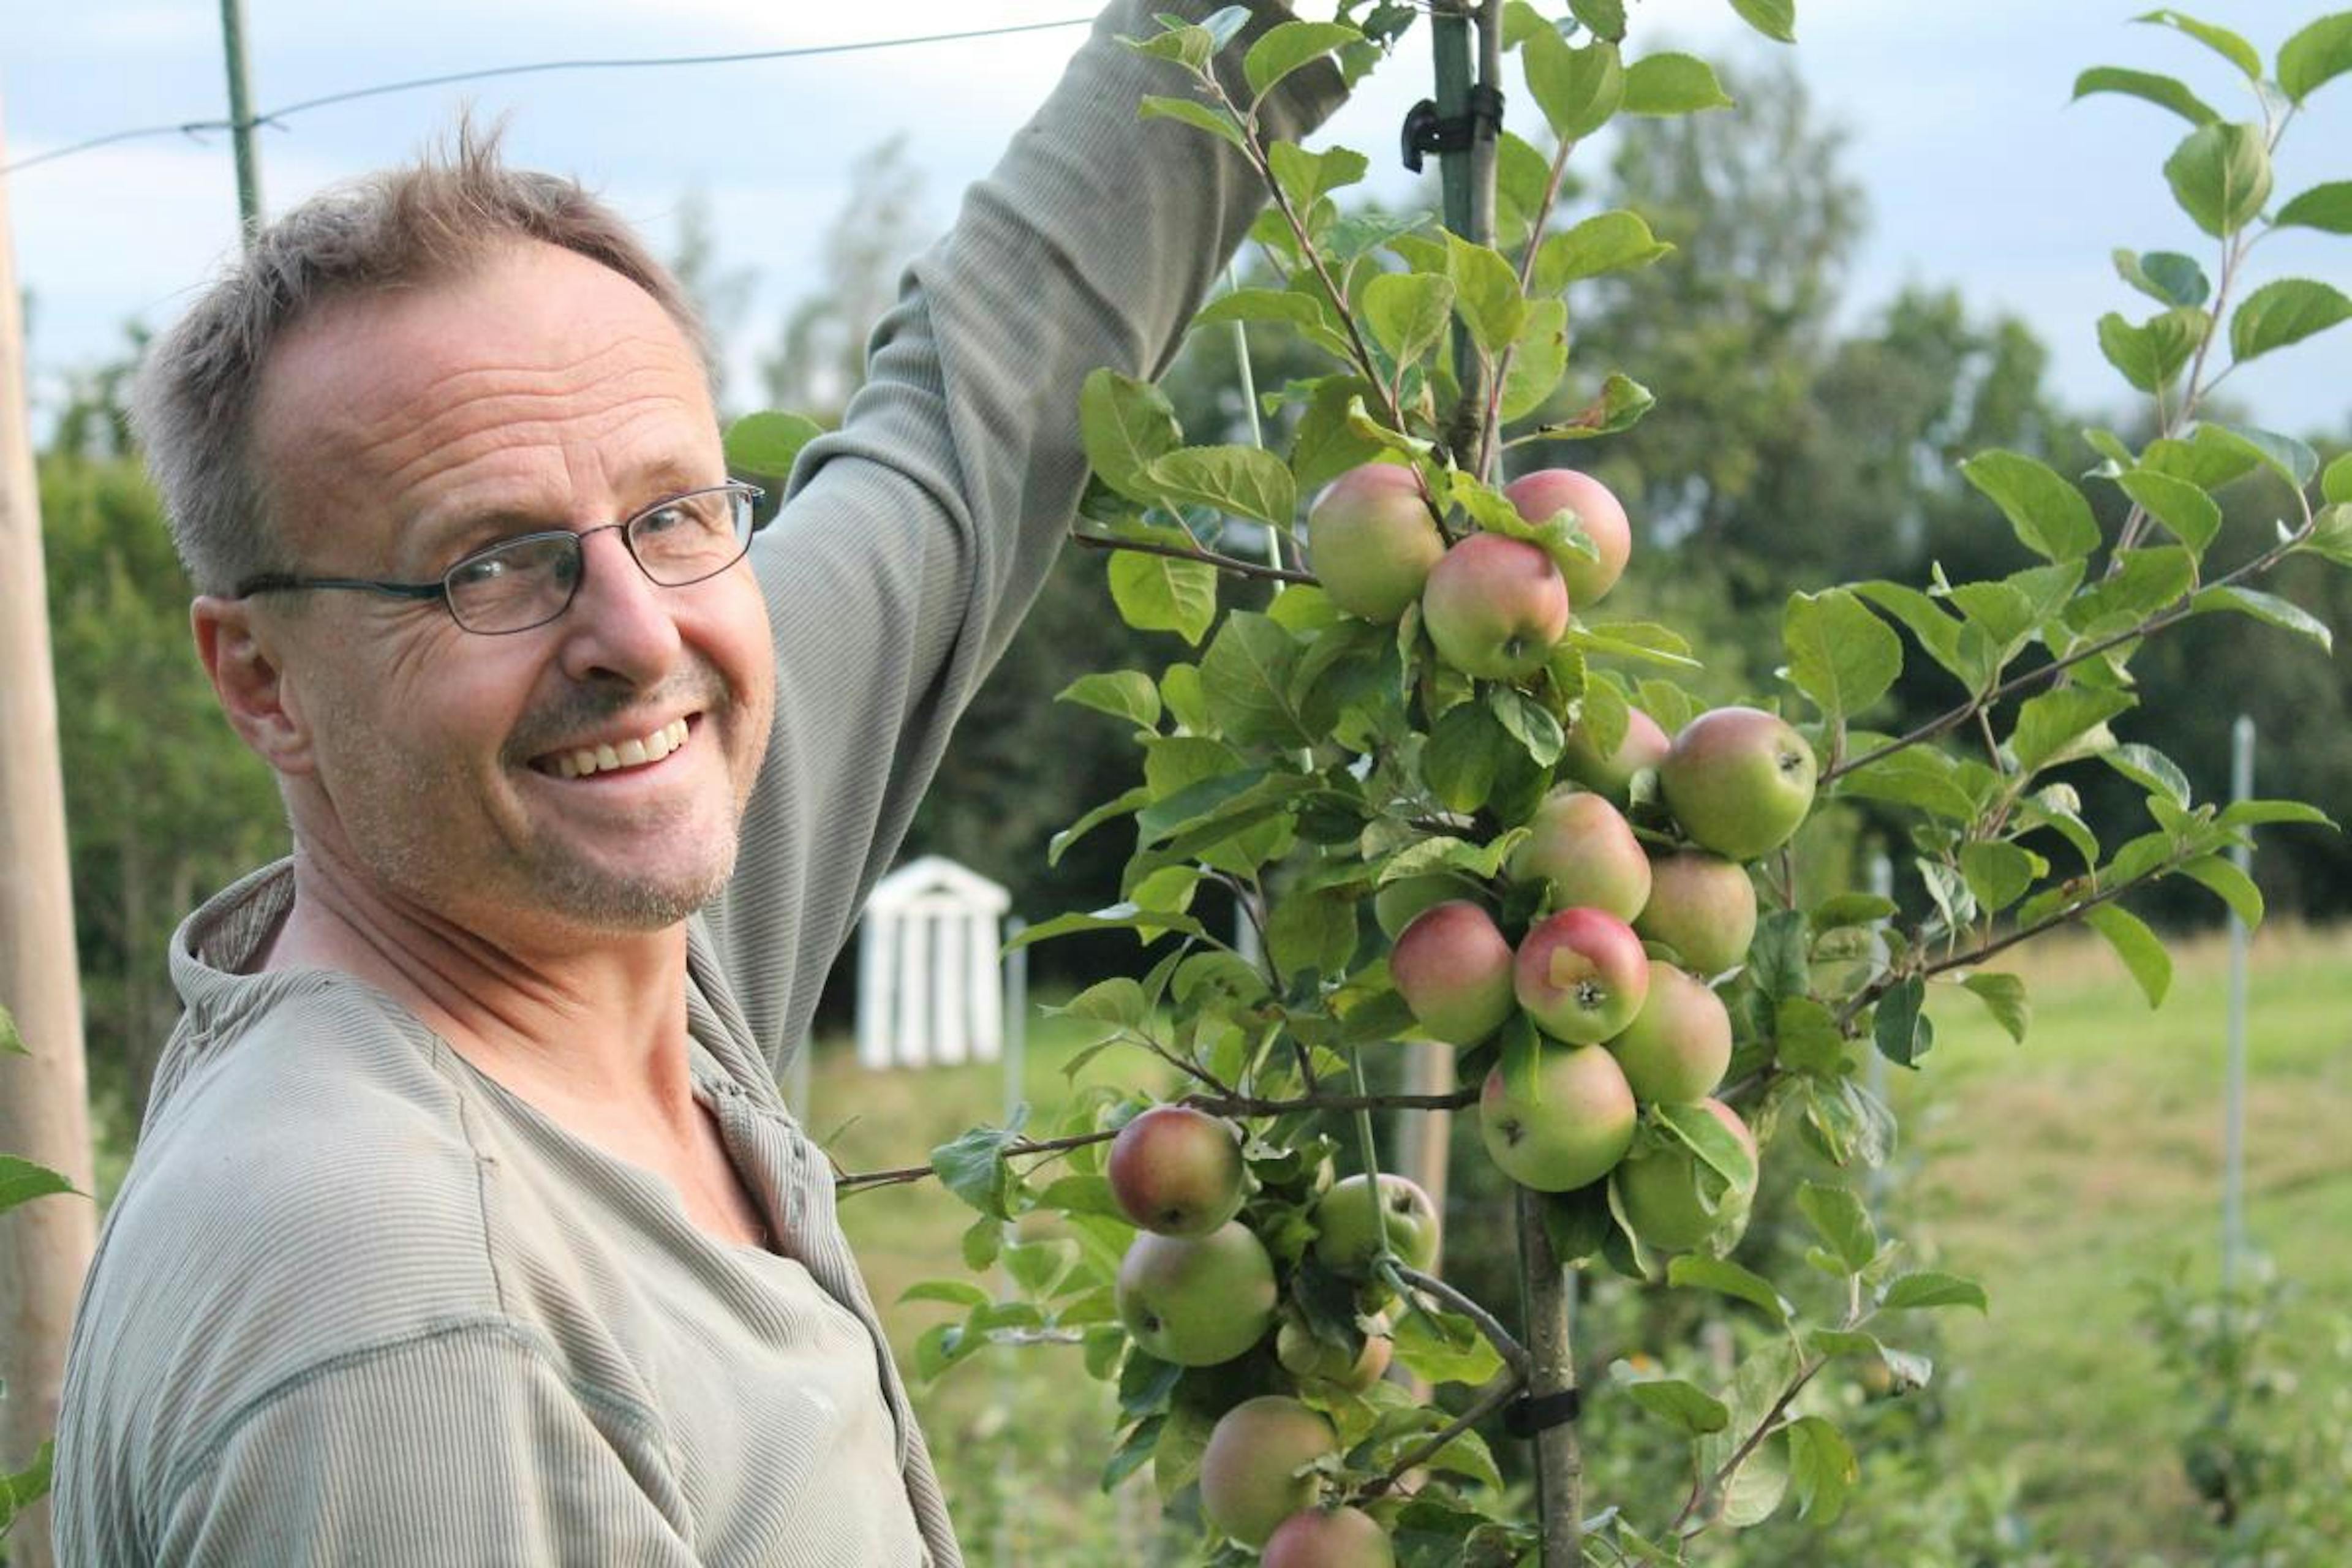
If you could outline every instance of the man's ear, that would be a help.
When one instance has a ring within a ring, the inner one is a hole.
[[[191,626],[197,651],[228,721],[245,742],[279,774],[307,773],[313,766],[311,738],[299,700],[280,657],[281,642],[257,623],[249,601],[201,595],[191,605]]]

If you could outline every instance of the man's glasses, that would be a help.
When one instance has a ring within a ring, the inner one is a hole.
[[[231,597],[295,590],[331,589],[368,591],[409,599],[440,601],[461,628],[475,634],[498,635],[526,631],[558,618],[573,600],[584,573],[583,542],[594,533],[619,529],[628,552],[650,582],[679,588],[714,576],[741,560],[759,524],[754,507],[764,492],[751,484],[731,482],[658,500],[624,521],[579,531],[557,530],[512,536],[461,558],[435,583],[414,583],[264,574],[237,584]]]

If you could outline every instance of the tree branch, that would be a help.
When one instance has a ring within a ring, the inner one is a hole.
[[[1403,1453],[1385,1474],[1366,1484],[1356,1495],[1359,1500],[1370,1500],[1391,1490],[1402,1477],[1430,1459],[1477,1423],[1489,1417],[1519,1393],[1524,1382],[1516,1373],[1505,1373],[1488,1383],[1465,1410],[1426,1440]]]
[[[1094,549],[1136,552],[1204,563],[1230,574],[1308,585],[1319,585],[1319,580],[1310,573],[1276,567],[1202,549],[1192,549],[1153,542],[1131,540],[1086,531],[1073,527],[1068,536],[1076,544]]]
[[[1470,1297],[1438,1278],[1400,1264],[1396,1268],[1397,1275],[1415,1289],[1435,1296],[1446,1308],[1472,1321],[1497,1352],[1513,1373],[1522,1380],[1529,1373],[1527,1351],[1493,1314]]]

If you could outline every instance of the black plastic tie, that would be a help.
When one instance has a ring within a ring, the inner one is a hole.
[[[1510,1436],[1528,1440],[1549,1429],[1576,1422],[1580,1411],[1580,1389],[1572,1387],[1544,1395],[1521,1397],[1506,1407],[1502,1414],[1504,1428]]]
[[[1468,89],[1465,113],[1450,118],[1441,117],[1434,100],[1423,100],[1408,111],[1402,127],[1402,159],[1408,171],[1422,172],[1424,154],[1467,152],[1478,139],[1493,140],[1503,122],[1504,95],[1496,89],[1478,83]]]

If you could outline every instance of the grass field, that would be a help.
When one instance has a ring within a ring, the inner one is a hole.
[[[1895,1172],[1892,1224],[1943,1267],[1983,1279],[1992,1313],[1943,1315],[1952,1447],[1966,1465],[2011,1470],[2034,1535],[2100,1563],[2187,1563],[2197,1503],[2180,1476],[2171,1439],[2189,1422],[2138,1323],[2142,1284],[2181,1267],[2210,1282],[2219,1259],[2228,946],[2216,936],[2183,945],[2168,1004],[2153,1014],[2103,945],[2062,940],[2012,953],[2036,1009],[2029,1044],[2013,1046],[1964,994],[1945,996],[1924,1072],[1893,1074],[1906,1141]],[[2352,1116],[2352,931],[2310,931],[2275,926],[2254,940],[2246,1160],[2249,1231],[2296,1292],[2278,1354],[2315,1396],[2330,1326],[2352,1307],[2352,1151],[2337,1131]],[[1013,1543],[1007,1560],[1035,1563],[1140,1562],[1149,1506],[1093,1496],[1090,1480],[1109,1447],[1104,1397],[1064,1349],[981,1358],[917,1395],[975,1559],[987,1562],[999,1538]],[[826,1041],[814,1076],[811,1122],[846,1169],[905,1165],[972,1122],[1000,1120],[1004,1084],[992,1067],[876,1075],[856,1068],[845,1042]],[[896,1300],[915,1279],[961,1272],[955,1240],[971,1214],[930,1183],[855,1195],[842,1211],[902,1356],[942,1309]],[[1058,1100],[1072,1034],[1050,1022],[1033,1026],[1027,1079],[1033,1100]],[[1115,1080],[1136,1066],[1115,1053],[1087,1066],[1086,1079]]]

